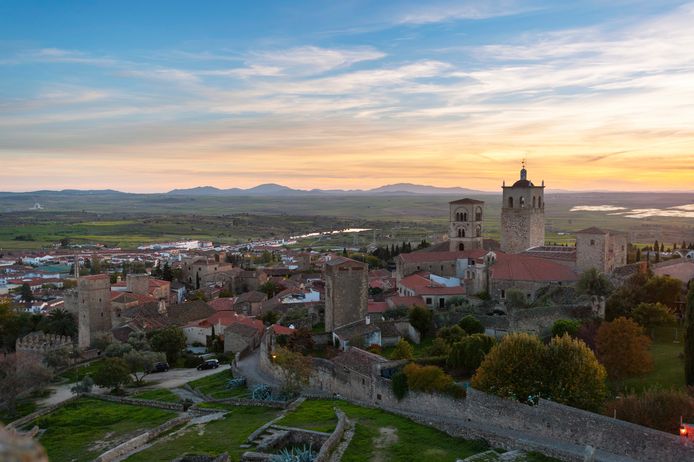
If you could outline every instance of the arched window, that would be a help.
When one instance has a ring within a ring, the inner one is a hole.
[[[459,243],[458,247],[459,251],[464,251],[464,245],[463,243]]]
[[[463,215],[463,221],[467,221],[468,220],[467,216],[467,212],[464,212]]]
[[[508,202],[508,206],[509,208],[513,208],[514,204],[513,206],[513,197],[509,197]]]
[[[458,230],[458,237],[465,237],[465,230],[461,228],[459,229]]]
[[[537,197],[533,196],[532,203],[532,207],[535,208],[536,208],[536,198]]]
[[[481,237],[481,226],[478,225],[476,228],[476,237]]]
[[[461,221],[461,215],[458,211],[458,213],[456,213],[456,221]]]
[[[475,220],[478,221],[482,221],[482,211],[481,207],[477,207],[476,209],[475,216]]]
[[[519,199],[519,206],[520,208],[524,208],[525,204],[525,201],[523,196],[520,196]]]
[[[543,206],[542,202],[542,198],[540,197],[538,197],[538,208],[542,208]]]

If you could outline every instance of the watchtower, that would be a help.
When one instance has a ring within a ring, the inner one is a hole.
[[[503,199],[501,217],[501,250],[507,253],[519,253],[533,247],[543,246],[545,242],[545,234],[544,211],[545,206],[544,195],[544,180],[541,186],[535,186],[527,177],[527,171],[525,167],[525,160],[523,160],[519,179],[511,186],[502,185]]]
[[[464,251],[483,248],[483,228],[482,223],[484,211],[484,202],[468,198],[458,200],[449,202],[449,230],[448,234],[450,251]]]

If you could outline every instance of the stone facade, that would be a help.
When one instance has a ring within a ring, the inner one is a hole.
[[[52,334],[45,334],[42,332],[33,332],[17,340],[15,347],[17,355],[18,361],[27,359],[31,360],[42,361],[45,355],[50,352],[54,351],[71,349],[73,345],[72,337]]]
[[[511,186],[503,186],[503,197],[501,217],[501,250],[507,253],[519,253],[534,247],[543,246],[545,241],[545,233],[544,210],[545,206],[544,195],[544,181],[542,186],[536,186],[527,179],[527,173],[524,167],[520,175],[520,179]]]
[[[483,224],[484,202],[472,199],[465,198],[460,200],[449,202],[449,230],[448,234],[450,251],[463,251],[483,248]]]
[[[582,272],[594,268],[603,273],[609,274],[619,267],[627,265],[627,238],[626,234],[593,227],[576,232],[576,266],[578,271]]]
[[[325,332],[330,332],[338,327],[364,319],[367,313],[368,289],[368,265],[357,261],[342,257],[335,257],[326,262],[324,270],[325,288]]]
[[[75,315],[78,320],[78,347],[88,349],[96,335],[110,335],[112,327],[111,300],[111,288],[109,276],[104,274],[79,277],[76,290],[68,292],[65,296],[65,309]]]

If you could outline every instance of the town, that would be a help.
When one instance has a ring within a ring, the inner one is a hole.
[[[404,242],[400,245],[324,250],[290,248],[291,239],[226,247],[200,241],[145,244],[131,250],[78,246],[43,255],[34,252],[3,258],[0,267],[3,317],[2,416],[17,438],[39,437],[52,460],[80,460],[84,453],[99,461],[186,457],[177,460],[239,460],[300,460],[338,460],[358,435],[362,411],[375,408],[441,431],[454,441],[450,454],[461,460],[483,454],[492,460],[685,460],[694,454],[683,418],[694,409],[693,400],[677,390],[648,391],[648,376],[666,366],[681,378],[691,358],[676,359],[685,339],[679,326],[693,309],[694,252],[687,243],[663,253],[657,244],[643,252],[631,244],[627,233],[590,226],[575,233],[575,245],[545,245],[545,184],[535,185],[523,163],[518,179],[501,189],[500,241],[485,237],[485,201],[465,198],[449,202],[448,232],[440,242]],[[119,408],[129,420],[128,406],[156,410],[158,427],[104,441],[98,435],[66,449],[54,435],[52,414],[73,415],[100,404]],[[195,455],[182,443],[194,437],[179,426],[204,428],[253,406],[263,406],[265,423],[234,436],[239,443],[217,442]],[[397,439],[402,427],[379,428],[385,438]],[[639,411],[665,402],[658,419]],[[309,423],[314,419],[334,421],[318,428]],[[386,450],[374,441],[373,451]],[[505,456],[491,448],[505,448]]]

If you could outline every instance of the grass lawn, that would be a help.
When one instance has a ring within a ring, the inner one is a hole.
[[[429,462],[451,462],[486,450],[485,445],[479,442],[455,438],[435,429],[415,423],[405,418],[380,410],[359,407],[342,401],[322,400],[307,400],[295,411],[289,414],[278,423],[282,425],[291,426],[326,432],[333,431],[336,421],[333,407],[338,406],[350,417],[357,420],[355,435],[342,460],[346,462],[364,461],[366,455],[371,455],[375,459],[387,460],[391,462],[408,461],[419,459]]]
[[[168,462],[184,454],[218,455],[224,452],[228,452],[232,460],[239,460],[242,453],[248,450],[239,447],[253,431],[278,415],[278,410],[261,407],[245,406],[236,406],[221,420],[211,422],[203,426],[188,427],[184,432],[172,440],[163,438],[145,450],[125,459],[129,462],[147,462],[164,461]]]
[[[249,396],[248,390],[245,386],[233,389],[226,389],[225,387],[228,381],[233,378],[233,372],[229,369],[225,369],[224,371],[214,374],[187,383],[191,386],[191,387],[208,396],[219,399],[226,398],[248,398]]]
[[[138,392],[130,396],[134,398],[153,400],[163,401],[170,402],[177,402],[181,399],[175,394],[167,389],[152,389]]]
[[[32,422],[25,428],[30,428],[37,425],[46,432],[39,439],[47,451],[51,462],[69,462],[75,460],[91,460],[106,450],[132,437],[175,417],[176,413],[159,409],[147,408],[89,399],[80,399]]]
[[[684,374],[684,365],[679,356],[683,351],[684,347],[683,338],[683,329],[677,329],[677,335],[678,343],[674,343],[675,333],[672,328],[664,328],[656,330],[655,337],[650,349],[653,359],[654,367],[652,371],[645,375],[628,379],[623,382],[621,389],[627,392],[640,392],[646,389],[653,388],[681,388],[685,385]]]
[[[98,368],[102,361],[101,359],[97,359],[88,363],[84,365],[78,365],[61,373],[60,377],[68,379],[69,383],[74,383],[81,379],[87,375],[93,376],[97,368]]]
[[[429,356],[428,351],[432,344],[435,337],[426,337],[421,340],[420,344],[415,344],[410,342],[413,348],[413,355],[415,359]],[[387,358],[391,358],[392,354],[395,349],[395,346],[391,346],[383,349],[382,352],[382,356]]]

